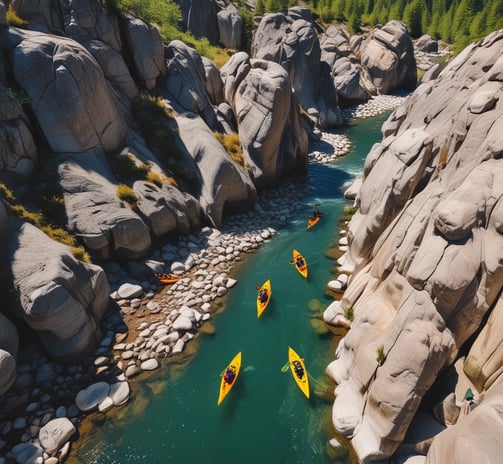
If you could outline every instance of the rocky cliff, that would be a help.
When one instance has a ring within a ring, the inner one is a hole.
[[[327,374],[336,382],[333,422],[338,432],[349,439],[361,462],[383,461],[394,455],[393,462],[436,463],[499,462],[501,454],[502,362],[501,339],[502,240],[503,170],[503,31],[498,31],[465,49],[435,79],[424,82],[384,124],[382,141],[374,145],[365,162],[361,186],[354,201],[358,209],[348,225],[349,250],[339,261],[339,272],[350,275],[349,284],[341,300],[333,303],[325,312],[325,321],[336,324],[337,318],[354,315],[350,329],[340,342]]]

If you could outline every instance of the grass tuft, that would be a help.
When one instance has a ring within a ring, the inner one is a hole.
[[[213,132],[215,137],[222,145],[233,160],[243,168],[246,168],[245,162],[239,136],[237,133],[223,134],[217,132]]]
[[[135,206],[138,199],[135,193],[132,188],[125,184],[118,184],[116,192],[119,199],[120,199],[126,202],[131,206]]]

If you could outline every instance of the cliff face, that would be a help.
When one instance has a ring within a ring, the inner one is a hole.
[[[372,148],[365,162],[362,184],[356,199],[358,210],[349,223],[349,250],[343,257],[339,271],[352,275],[341,302],[334,303],[324,317],[330,324],[335,315],[353,308],[354,316],[350,329],[337,348],[335,359],[326,371],[336,382],[333,421],[337,430],[348,438],[363,463],[384,459],[396,453],[408,454],[400,446],[421,410],[436,420],[437,427],[456,424],[425,444],[410,438],[417,453],[427,457],[413,462],[441,463],[452,462],[498,462],[501,448],[488,443],[503,432],[501,382],[503,355],[500,349],[502,312],[501,291],[503,280],[503,131],[503,31],[498,31],[466,49],[442,71],[438,78],[420,85],[403,106],[396,110],[382,127],[383,140]],[[472,411],[463,400],[468,385],[474,390],[477,406]]]

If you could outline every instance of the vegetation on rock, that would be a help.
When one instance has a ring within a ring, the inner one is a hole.
[[[216,132],[214,134],[216,139],[221,143],[227,152],[235,162],[241,166],[241,167],[246,168],[245,162],[239,136],[237,133],[223,134]]]
[[[78,245],[75,238],[67,231],[61,227],[58,227],[52,224],[47,215],[39,211],[32,211],[19,203],[11,191],[7,188],[5,184],[0,184],[0,199],[3,199],[8,206],[13,215],[37,227],[50,238],[71,248],[71,252],[75,258],[87,263],[92,261],[83,247]],[[53,207],[57,204],[56,208],[60,211],[62,206],[64,209],[64,201],[62,197],[57,198],[55,197],[50,198],[44,197],[44,204],[52,204]]]
[[[135,205],[137,201],[138,200],[136,195],[132,188],[125,184],[119,183],[121,184],[118,184],[116,192],[119,199],[120,199],[132,206],[136,206]]]

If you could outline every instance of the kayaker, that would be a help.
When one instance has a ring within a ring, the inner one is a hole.
[[[297,256],[296,261],[296,266],[300,268],[304,266],[304,261],[301,256]]]
[[[229,383],[230,385],[233,381],[235,377],[235,373],[234,369],[230,367],[230,368],[227,369],[224,378],[225,382]]]
[[[268,299],[268,293],[267,289],[261,289],[259,293],[259,299],[261,303],[265,303]]]
[[[304,369],[303,369],[301,364],[297,361],[295,361],[293,362],[294,366],[294,369],[296,374],[299,378],[301,380],[304,374]]]

